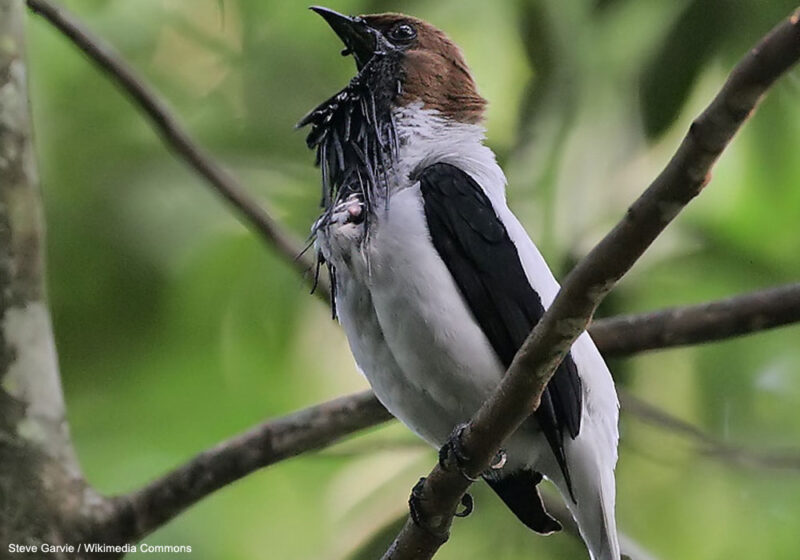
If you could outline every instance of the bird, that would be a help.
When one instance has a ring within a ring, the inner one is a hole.
[[[333,313],[343,327],[355,361],[381,403],[397,418],[434,447],[457,450],[458,426],[464,426],[496,387],[520,346],[557,295],[559,285],[534,243],[506,203],[506,177],[485,140],[484,116],[487,102],[480,94],[461,50],[445,33],[422,19],[397,13],[349,16],[317,5],[311,8],[325,20],[345,45],[341,55],[354,57],[357,72],[348,85],[307,114],[296,126],[311,128],[306,139],[321,170],[322,213],[311,228],[317,255],[317,276],[324,265],[330,273]],[[546,511],[537,486],[545,477],[555,485],[576,522],[592,560],[618,560],[620,556],[614,509],[619,404],[611,374],[588,333],[580,334],[543,393],[540,405],[504,445],[503,457],[481,476],[522,523],[540,535],[560,531],[562,525]]]

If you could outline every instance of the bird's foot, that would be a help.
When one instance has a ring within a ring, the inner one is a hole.
[[[426,478],[422,477],[413,488],[408,501],[410,516],[412,520],[417,526],[424,527],[421,515],[420,502],[422,498],[422,491]]]
[[[425,528],[426,526],[423,520],[421,505],[423,488],[426,478],[422,477],[413,488],[409,500],[409,510],[411,519],[417,526]],[[470,493],[465,493],[461,499],[461,504],[464,509],[455,513],[455,516],[461,518],[469,516],[474,511],[474,500]]]
[[[464,430],[468,427],[468,423],[463,423],[456,426],[444,445],[439,449],[439,464],[442,469],[449,471],[455,468],[463,477],[471,482],[475,482],[479,479],[469,475],[464,468],[469,459],[465,453],[461,439]]]
[[[490,467],[490,471],[494,470],[498,470],[502,469],[505,465],[507,461],[507,455],[506,450],[500,449],[496,455]]]
[[[477,478],[469,476],[465,470],[465,464],[470,460],[463,448],[461,437],[468,424],[462,423],[455,428],[444,445],[440,448],[439,455],[439,463],[442,468],[446,470],[450,470],[455,462],[455,466],[464,477],[473,482],[477,481]],[[507,461],[507,454],[505,450],[500,449],[493,459],[488,472],[502,469],[505,465]]]
[[[462,511],[454,513],[455,517],[463,518],[469,516],[473,512],[474,508],[474,500],[470,493],[465,493],[461,499],[461,504],[464,508]]]

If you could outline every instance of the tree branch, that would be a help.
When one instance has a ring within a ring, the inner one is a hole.
[[[116,53],[112,47],[94,35],[65,10],[46,0],[25,0],[31,10],[45,19],[60,31],[107,75],[133,102],[145,115],[170,149],[208,182],[217,193],[226,200],[241,219],[310,283],[314,281],[313,274],[309,274],[316,264],[304,253],[304,245],[283,229],[280,225],[239,183],[236,178],[220,165],[193,141],[156,92]],[[327,300],[330,296],[327,278],[320,278],[315,293]]]
[[[800,321],[800,284],[792,284],[702,304],[666,309],[645,314],[614,317],[593,322],[589,330],[592,337],[604,356],[623,356],[653,349],[661,349],[726,339],[786,325]]]
[[[391,416],[369,391],[330,401],[263,424],[199,454],[183,465],[132,494],[115,498],[116,510],[103,522],[109,529],[100,533],[120,534],[123,542],[135,542],[173,518],[204,497],[256,470],[305,452],[325,447],[353,432],[390,420]]]
[[[569,274],[555,300],[520,349],[497,389],[477,412],[461,439],[467,457],[466,472],[474,478],[487,469],[502,444],[538,406],[544,388],[574,341],[587,326],[600,302],[663,230],[708,182],[710,169],[771,84],[800,58],[800,14],[799,10],[771,31],[737,66],[720,92],[700,117],[695,120],[675,155],[664,170],[630,208],[624,218]],[[436,464],[419,492],[417,523],[409,519],[383,558],[394,560],[431,558],[448,537],[453,516],[471,482],[456,471]]]

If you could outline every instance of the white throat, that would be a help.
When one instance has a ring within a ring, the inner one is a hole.
[[[499,201],[505,199],[506,178],[491,149],[484,145],[485,130],[481,125],[457,122],[446,118],[438,111],[423,108],[421,101],[403,107],[394,109],[393,113],[398,141],[398,149],[396,169],[398,180],[397,188],[404,188],[414,184],[416,175],[431,165],[438,163],[447,163],[455,166],[472,176],[482,187],[491,199]]]

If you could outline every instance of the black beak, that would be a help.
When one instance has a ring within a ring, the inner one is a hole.
[[[377,45],[377,32],[373,29],[360,17],[350,17],[320,6],[313,6],[309,8],[322,16],[347,47],[342,51],[343,55],[353,54],[359,71],[370,60],[375,53]]]

